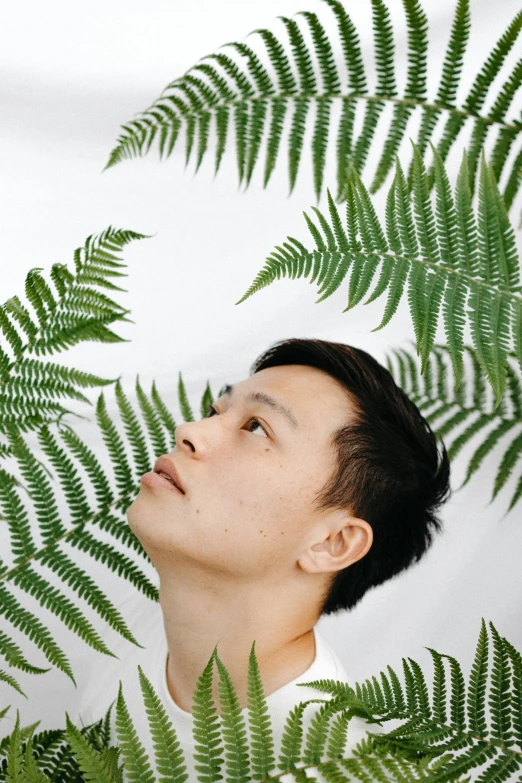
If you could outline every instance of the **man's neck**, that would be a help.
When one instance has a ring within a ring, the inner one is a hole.
[[[247,678],[249,654],[255,639],[255,652],[265,696],[269,695],[297,677],[308,669],[315,659],[315,637],[313,629],[316,619],[309,610],[312,603],[294,587],[273,581],[262,585],[223,583],[214,578],[202,577],[183,579],[178,571],[174,578],[160,578],[160,599],[168,648],[167,669],[167,685],[173,700],[183,711],[192,712],[193,696],[197,683],[217,643],[217,654],[228,670],[242,709],[247,706]],[[213,698],[219,712],[219,674],[215,665],[213,671]]]

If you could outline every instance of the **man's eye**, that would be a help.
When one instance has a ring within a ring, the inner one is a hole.
[[[256,417],[252,417],[252,418],[248,420],[248,423],[254,423],[261,428],[265,435],[269,438],[267,431]],[[214,415],[218,415],[218,411],[211,405],[207,414],[206,418],[212,417]]]

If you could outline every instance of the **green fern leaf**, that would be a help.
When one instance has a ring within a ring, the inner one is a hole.
[[[441,78],[434,107],[428,107],[423,114],[416,144],[422,156],[423,155],[431,138],[437,122],[442,113],[442,108],[436,107],[450,107],[454,105],[457,90],[461,73],[465,51],[469,38],[471,22],[470,15],[469,0],[458,0],[455,11],[450,37],[443,64]]]
[[[387,7],[382,0],[372,0],[372,15],[375,49],[375,63],[378,81],[377,88],[378,95],[395,96],[397,93],[394,65],[394,50],[393,29],[389,12]]]
[[[105,472],[101,465],[94,454],[78,436],[70,426],[61,424],[60,435],[65,443],[70,449],[73,455],[77,457],[80,463],[85,470],[93,486],[96,497],[96,501],[99,506],[109,506],[113,504],[115,499]],[[70,467],[67,463],[65,467]]]
[[[349,716],[348,712],[344,711],[341,714],[337,715],[335,720],[331,722],[329,742],[327,752],[328,758],[338,759],[343,758],[347,741],[347,737],[349,725]]]
[[[292,709],[286,719],[281,740],[281,750],[277,766],[282,772],[295,771],[295,765],[301,760],[301,748],[303,737],[303,713],[308,702],[303,702]]]
[[[112,511],[125,512],[132,499],[129,495],[136,490],[130,464],[126,461],[121,469],[121,458],[125,445],[109,415],[102,395],[98,402],[98,422],[117,472],[120,468],[120,497],[115,497],[104,469],[91,452],[66,424],[60,431],[63,440],[82,465],[94,487],[98,508],[91,508],[79,473],[69,453],[62,447],[46,425],[39,428],[38,438],[44,452],[58,475],[62,492],[68,503],[72,524],[66,527],[59,517],[53,488],[46,475],[54,477],[45,464],[36,460],[14,427],[9,431],[10,453],[16,458],[29,487],[25,487],[13,476],[0,471],[0,500],[5,496],[4,511],[10,532],[14,563],[10,568],[1,563],[3,579],[35,597],[41,606],[49,609],[85,641],[103,654],[112,654],[78,606],[59,589],[49,583],[46,574],[35,569],[42,566],[51,569],[117,631],[131,642],[141,646],[130,632],[121,615],[91,577],[60,548],[62,541],[81,550],[127,580],[152,600],[158,601],[158,590],[136,562],[108,541],[100,541],[91,533],[90,523],[150,561],[124,519],[119,518]],[[136,389],[139,404],[149,432],[141,431],[136,416],[119,383],[116,390],[117,401],[129,441],[134,444],[135,458],[140,473],[148,466],[138,452],[148,448],[145,435],[149,434],[155,448],[167,448],[162,426],[171,424],[173,420],[153,384],[152,403],[148,399],[137,380]],[[60,668],[72,678],[69,663],[58,646],[53,644],[45,627],[30,613],[22,610],[14,598],[3,588],[3,605],[0,611],[43,650],[49,661]],[[0,635],[0,653],[4,652],[8,662],[31,673],[42,673],[49,670],[33,667],[19,653],[19,649],[7,635]],[[38,548],[33,538],[26,509],[16,487],[26,488],[40,526],[42,546]],[[2,679],[15,688],[20,688],[15,679],[6,673]],[[211,394],[207,383],[206,395]]]
[[[67,539],[70,544],[87,553],[95,560],[108,565],[117,575],[122,576],[152,600],[158,601],[158,590],[143,573],[133,560],[107,542],[98,541],[87,529],[74,529]]]
[[[41,362],[35,356],[56,352],[85,340],[97,340],[107,342],[122,341],[105,325],[118,321],[130,322],[125,316],[127,311],[97,289],[106,288],[122,291],[123,289],[110,283],[108,277],[124,275],[116,269],[124,267],[117,254],[129,241],[145,237],[134,232],[118,231],[110,227],[99,235],[88,237],[83,246],[74,252],[75,275],[62,264],[53,265],[50,275],[56,289],[56,294],[40,275],[40,269],[36,267],[30,270],[25,281],[26,296],[36,315],[36,320],[16,295],[0,306],[0,335],[7,341],[6,350],[0,348],[0,376],[2,380],[0,431],[6,432],[14,423],[20,431],[36,430],[44,423],[54,421],[56,414],[74,413],[59,404],[58,397],[73,398],[91,404],[87,397],[80,392],[78,387],[106,385],[115,382],[50,362]],[[9,348],[15,356],[9,356]]]
[[[346,173],[352,163],[361,173],[376,137],[377,126],[387,103],[392,111],[371,189],[374,193],[384,182],[405,137],[414,109],[420,113],[419,152],[423,158],[441,116],[446,120],[437,149],[444,161],[469,118],[472,124],[469,171],[471,190],[480,150],[495,133],[494,170],[497,177],[507,164],[509,151],[522,131],[521,123],[506,117],[521,83],[522,62],[517,63],[494,97],[490,111],[483,112],[483,104],[505,60],[518,39],[521,18],[517,15],[483,64],[475,65],[477,76],[463,104],[455,104],[470,27],[469,0],[458,0],[435,100],[427,101],[428,20],[419,0],[403,0],[408,35],[406,84],[400,95],[396,80],[394,35],[389,9],[383,0],[372,0],[373,39],[376,81],[374,89],[368,87],[359,36],[351,18],[339,0],[324,0],[333,14],[348,75],[341,77],[337,64],[334,39],[315,12],[303,11],[295,16],[304,19],[281,17],[287,41],[266,28],[253,31],[264,43],[266,57],[274,73],[274,79],[257,54],[246,43],[227,43],[235,57],[221,53],[209,55],[165,88],[161,96],[140,117],[124,125],[105,169],[124,159],[146,154],[157,137],[161,156],[170,156],[182,125],[186,130],[186,158],[187,162],[197,141],[196,172],[209,150],[209,131],[214,116],[217,139],[215,171],[219,168],[227,143],[235,144],[239,183],[250,184],[265,136],[269,136],[263,178],[265,188],[273,173],[280,145],[284,116],[291,105],[293,112],[288,147],[288,165],[290,192],[294,189],[300,163],[307,114],[313,104],[316,108],[315,128],[312,137],[312,160],[316,198],[320,198],[330,132],[333,102],[341,101],[340,121],[336,135],[337,199],[346,199]],[[504,196],[509,208],[520,185],[519,154],[507,177]],[[352,137],[359,113],[362,127],[356,140]],[[235,125],[235,140],[229,143],[228,126]],[[412,167],[407,178],[411,183]]]
[[[96,783],[114,783],[117,779],[112,772],[113,766],[107,754],[99,754],[89,743],[71,721],[68,714],[66,712],[66,733],[68,741],[71,747],[86,781],[92,781]]]
[[[305,125],[311,102],[308,98],[297,99],[294,102],[294,109],[288,143],[289,148],[288,157],[289,189],[289,195],[293,192],[296,183],[304,140],[305,130]]]
[[[212,696],[212,679],[214,660],[216,653],[215,648],[212,655],[198,680],[193,696],[192,714],[194,721],[193,733],[194,739],[194,757],[195,763],[194,768],[198,773],[198,778],[201,783],[210,783],[224,779],[220,771],[224,761],[222,755],[224,751],[220,722]]]
[[[166,451],[170,451],[175,442],[174,435],[174,431],[176,427],[175,421],[171,414],[168,410],[158,391],[154,381],[152,382],[151,398],[160,419],[163,424],[169,432],[171,438],[169,446]]]
[[[0,612],[7,620],[24,633],[41,649],[48,661],[62,671],[75,683],[75,680],[67,657],[55,642],[52,635],[36,616],[23,607],[4,587],[0,584]]]
[[[446,678],[442,655],[431,648],[427,648],[432,656],[434,668],[432,707],[434,719],[444,724],[447,719],[447,714],[446,710],[447,706]]]
[[[9,664],[30,673],[36,674],[45,673],[51,669],[41,669],[29,663],[25,657],[22,650],[7,634],[0,630],[0,653],[6,660]]]
[[[462,731],[466,728],[465,702],[465,683],[461,667],[459,663],[454,657],[445,654],[442,656],[449,660],[451,675],[450,710],[450,716],[451,724]]]
[[[12,687],[27,699],[27,694],[22,690],[19,684],[15,678],[7,672],[0,670],[0,680],[6,683]]]
[[[504,404],[491,410],[485,394],[484,381],[475,351],[469,346],[464,346],[471,360],[471,401],[466,400],[465,387],[460,388],[458,397],[450,387],[446,368],[449,352],[449,346],[436,346],[434,350],[436,362],[432,361],[421,377],[413,357],[406,351],[393,351],[399,365],[398,371],[390,361],[389,369],[398,383],[417,405],[433,428],[437,438],[445,440],[450,460],[454,460],[463,447],[488,426],[493,425],[470,457],[465,478],[459,488],[464,486],[483,464],[485,458],[506,434],[519,428],[522,421],[522,386],[512,366],[507,364],[508,385],[511,411]],[[517,463],[519,439],[508,446],[500,464],[495,481],[494,496],[501,490]],[[467,423],[451,443],[448,438],[461,423]],[[518,499],[515,492],[511,501],[510,509]],[[437,423],[444,416],[444,422]]]
[[[28,563],[21,567],[12,576],[12,583],[37,599],[41,606],[47,608],[63,621],[65,625],[72,630],[89,645],[100,652],[113,656],[95,629],[85,616],[71,600],[63,593],[38,574]]]
[[[270,128],[267,141],[267,147],[265,165],[263,179],[263,186],[265,189],[269,181],[275,168],[278,156],[282,136],[283,132],[284,122],[289,105],[288,101],[284,99],[279,99],[272,102]]]
[[[503,457],[496,476],[493,491],[492,500],[494,499],[511,474],[522,452],[522,433],[513,439]]]
[[[469,323],[479,366],[493,388],[497,406],[501,404],[507,381],[507,358],[512,348],[522,363],[522,337],[517,330],[522,321],[522,299],[519,293],[517,263],[512,246],[512,229],[501,205],[501,197],[489,167],[483,161],[477,233],[471,206],[469,186],[465,182],[467,175],[467,158],[463,158],[454,199],[440,158],[435,150],[436,210],[432,211],[425,171],[417,154],[415,167],[414,214],[411,207],[407,184],[398,159],[395,176],[386,204],[386,238],[382,230],[367,191],[352,167],[348,187],[346,230],[339,232],[339,215],[332,210],[329,196],[330,221],[315,207],[317,223],[304,214],[317,249],[311,251],[292,237],[268,257],[266,264],[238,303],[281,276],[310,276],[310,282],[317,281],[322,300],[332,294],[351,267],[346,311],[354,307],[366,293],[379,265],[381,269],[375,288],[365,303],[370,303],[387,289],[388,295],[381,322],[373,331],[383,328],[396,312],[408,281],[408,299],[423,373],[433,348],[441,305],[455,376],[455,393],[462,379],[465,323]],[[514,345],[510,343],[510,321],[512,325]],[[506,272],[500,276],[501,266]]]
[[[131,718],[123,695],[122,684],[120,679],[118,696],[116,704],[116,717],[115,726],[122,758],[128,780],[134,783],[154,783],[154,776],[144,747],[137,734]]]
[[[120,414],[124,427],[127,438],[131,447],[136,467],[138,477],[150,469],[150,458],[147,443],[142,430],[138,419],[129,401],[124,392],[119,379],[115,387],[115,394]]]
[[[36,459],[19,434],[12,430],[8,434],[9,441],[21,472],[28,485],[28,490],[33,502],[42,539],[45,546],[65,534],[65,528],[60,519],[59,514],[52,487],[41,464]]]
[[[17,482],[15,478],[0,467],[0,501],[4,518],[8,525],[11,541],[11,546],[15,563],[22,562],[33,557],[36,551],[36,545],[34,541],[27,513],[17,494],[13,489]]]
[[[164,454],[170,450],[162,425],[161,419],[157,414],[152,403],[147,397],[139,382],[139,376],[136,377],[136,394],[139,406],[144,419],[151,442],[153,451],[153,455]],[[154,460],[144,463],[146,471],[150,470]],[[139,468],[138,472],[141,476],[144,471]]]
[[[247,699],[250,731],[251,737],[251,767],[253,780],[264,780],[275,766],[273,731],[271,727],[269,715],[255,652],[255,640],[250,651],[247,680]]]
[[[329,725],[332,715],[338,712],[342,707],[334,701],[322,705],[313,716],[305,738],[305,747],[302,754],[302,760],[304,764],[315,765],[322,761],[328,736]]]
[[[194,421],[194,417],[188,398],[185,386],[182,378],[181,373],[179,373],[178,388],[178,395],[179,403],[182,415],[185,421]]]
[[[19,783],[23,767],[23,759],[20,729],[20,719],[19,712],[17,709],[17,716],[14,730],[10,738],[7,760],[6,779],[7,783]]]
[[[417,662],[410,658],[409,661],[413,678],[415,693],[415,697],[420,710],[427,718],[431,718],[431,709],[429,699],[427,684],[421,668]]]
[[[203,395],[201,399],[200,408],[200,415],[202,419],[207,416],[209,412],[209,408],[213,401],[214,401],[214,397],[211,391],[210,385],[208,381],[204,391]]]
[[[155,752],[156,767],[159,774],[161,783],[184,783],[188,778],[184,756],[175,731],[168,717],[164,706],[139,665],[138,667],[140,684],[146,709]]]
[[[51,779],[40,770],[37,765],[33,754],[32,743],[30,738],[27,744],[24,757],[24,766],[22,776],[23,783],[45,783]]]
[[[467,703],[468,717],[470,731],[486,739],[487,739],[485,713],[485,698],[487,683],[488,661],[488,637],[484,620],[482,617],[481,624],[481,629],[474,660],[470,675],[470,683],[468,689]]]
[[[109,415],[107,410],[103,391],[98,398],[96,409],[96,419],[109,454],[114,467],[116,483],[118,488],[122,495],[130,494],[134,488],[134,481],[126,452],[125,446],[116,428]]]
[[[317,83],[312,60],[311,55],[307,47],[301,31],[296,21],[283,16],[279,18],[284,22],[289,38],[299,79],[299,88],[302,92],[309,93],[314,93],[317,87]]]
[[[228,671],[215,651],[215,658],[219,674],[219,691],[221,710],[221,727],[225,748],[225,757],[228,780],[246,783],[249,779],[249,755],[245,722],[241,712],[240,704]]]
[[[40,564],[49,566],[63,581],[67,583],[76,591],[80,598],[84,598],[96,611],[100,617],[125,638],[139,647],[142,647],[131,632],[120,613],[113,605],[107,596],[101,591],[96,582],[65,554],[55,546],[47,550],[39,560]]]

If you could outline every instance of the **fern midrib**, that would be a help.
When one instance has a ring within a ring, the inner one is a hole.
[[[103,507],[90,517],[88,517],[84,520],[53,540],[24,560],[8,570],[0,573],[0,581],[8,581],[19,569],[24,567],[30,562],[38,559],[42,556],[52,547],[64,540],[89,523],[94,521],[98,517],[107,511],[116,506],[129,496],[127,494],[123,497],[118,498],[111,503]]]
[[[445,111],[455,116],[466,118],[472,117],[488,125],[496,125],[508,130],[522,131],[522,122],[515,120],[508,122],[500,121],[488,115],[485,116],[479,113],[436,102],[432,103],[412,98],[402,98],[385,94],[370,95],[356,92],[343,93],[306,93],[272,93],[264,95],[246,96],[238,96],[238,100],[218,101],[201,109],[195,109],[189,107],[188,115],[193,118],[210,113],[219,108],[259,102],[274,102],[278,100],[304,100],[308,99],[319,100],[347,99],[354,100],[364,100],[377,103],[387,102],[394,105],[410,106],[414,108],[421,107],[427,110]],[[160,102],[168,101],[169,96],[167,94],[141,114],[145,117],[150,111],[160,105]],[[178,114],[179,120],[184,121],[184,115]],[[163,124],[155,117],[159,125]]]
[[[338,253],[343,256],[349,255],[355,255],[367,258],[373,258],[377,255],[382,259],[388,258],[393,261],[406,261],[410,263],[415,263],[422,264],[431,269],[438,272],[444,271],[449,274],[458,275],[461,279],[466,279],[481,287],[485,287],[489,291],[507,296],[516,301],[522,306],[522,295],[490,285],[485,281],[478,279],[467,273],[443,263],[439,263],[431,262],[425,259],[415,258],[400,254],[396,254],[388,252],[384,253],[378,250],[367,252],[362,249],[348,253],[340,249],[332,250],[317,250],[311,251],[293,258],[292,260],[314,258],[318,254],[327,254]],[[265,267],[257,277],[264,277],[266,272],[270,271]]]

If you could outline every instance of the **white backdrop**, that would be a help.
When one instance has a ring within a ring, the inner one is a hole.
[[[178,370],[182,372],[195,411],[208,378],[215,393],[223,383],[243,379],[253,359],[272,342],[289,337],[312,337],[341,341],[363,348],[383,362],[388,349],[402,345],[413,336],[406,298],[386,329],[370,332],[380,321],[385,299],[344,314],[346,284],[327,300],[315,306],[316,288],[304,280],[282,280],[235,307],[263,264],[266,255],[289,235],[308,240],[302,213],[314,203],[309,148],[305,148],[296,190],[289,199],[284,156],[266,191],[258,169],[246,194],[238,190],[234,151],[229,151],[215,180],[210,154],[195,177],[193,163],[185,170],[183,142],[167,162],[159,163],[156,148],[144,159],[125,162],[101,174],[122,124],[152,103],[167,83],[227,41],[243,40],[250,31],[263,26],[282,32],[277,16],[309,10],[318,12],[329,29],[333,29],[331,11],[318,0],[264,0],[260,2],[153,0],[92,0],[87,4],[29,0],[4,9],[0,50],[1,131],[2,301],[18,293],[24,302],[23,282],[30,267],[49,269],[57,261],[72,265],[73,250],[110,225],[154,235],[123,250],[129,276],[120,283],[129,292],[115,295],[136,323],[114,327],[129,342],[116,345],[84,344],[54,359],[112,379],[122,373],[125,391],[132,396],[137,373],[147,393],[153,379],[180,422],[177,406]],[[389,664],[399,669],[402,656],[412,656],[429,672],[432,663],[426,646],[457,657],[468,673],[483,616],[522,650],[520,611],[522,592],[519,563],[522,540],[522,503],[502,519],[517,480],[516,473],[496,501],[489,505],[495,472],[504,448],[500,443],[478,475],[445,505],[442,515],[446,529],[423,560],[401,576],[369,592],[354,611],[321,620],[319,626],[354,680],[371,676]],[[65,710],[73,714],[78,692],[61,671],[35,677],[12,670],[30,696],[27,700],[0,682],[0,706],[13,705],[0,727],[0,737],[10,732],[19,707],[23,726],[41,718],[40,729],[65,726]],[[520,7],[518,0],[472,0],[472,33],[460,95],[469,87],[477,61],[481,63]],[[453,14],[454,0],[423,0],[430,20],[430,95],[435,91]],[[104,660],[28,597],[24,603],[46,621],[69,652],[80,690],[90,666],[103,666]],[[372,50],[369,2],[347,3],[362,36],[365,56],[371,66]],[[127,585],[98,565],[90,567],[116,601],[124,595]],[[92,411],[91,422],[69,419],[83,437],[103,456]],[[405,29],[401,0],[389,0],[396,26],[397,51],[404,55]],[[453,466],[452,485],[459,486],[475,444],[462,452]],[[34,664],[46,666],[44,655],[30,642],[14,632]],[[334,182],[333,144],[325,184]],[[110,412],[116,411],[112,389],[105,393]],[[106,626],[86,610],[101,631]],[[461,144],[450,161],[460,160]],[[376,200],[383,205],[385,189]]]

